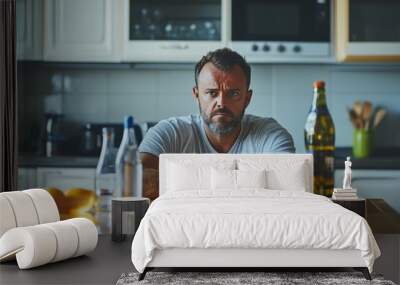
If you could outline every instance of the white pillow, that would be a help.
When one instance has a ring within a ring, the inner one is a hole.
[[[167,189],[173,191],[182,191],[192,189],[208,189],[210,186],[209,179],[207,179],[207,175],[209,177],[210,167],[202,167],[194,166],[190,167],[180,164],[170,163],[168,170]]]
[[[266,174],[267,188],[275,190],[290,190],[307,191],[311,186],[308,178],[310,170],[305,160],[285,159],[279,158],[281,159],[238,159],[237,163],[240,170],[249,170],[266,169]]]
[[[211,190],[211,169],[235,169],[235,161],[230,160],[230,161],[225,160],[213,161],[199,164],[189,160],[180,160],[173,162],[169,162],[167,171],[168,175],[167,179],[166,184],[167,191],[181,191],[197,189],[200,190]]]
[[[225,189],[232,190],[236,189],[236,172],[235,170],[225,169],[221,169],[211,168],[211,189],[216,190],[221,189]]]
[[[238,190],[242,188],[266,188],[266,172],[264,169],[260,170],[234,170],[218,169],[212,168],[211,173],[211,188],[214,190],[224,189],[225,190]]]
[[[301,162],[303,163],[294,164],[292,169],[289,172],[278,169],[273,169],[268,171],[267,174],[268,188],[276,190],[293,190],[306,191],[308,185],[304,169],[306,167],[305,162]]]
[[[265,169],[261,169],[263,170],[236,170],[236,174],[237,188],[267,188],[267,173]]]

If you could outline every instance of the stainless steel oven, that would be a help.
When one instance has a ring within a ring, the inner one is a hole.
[[[231,43],[232,47],[254,61],[258,58],[264,61],[270,59],[272,60],[277,59],[281,60],[285,58],[292,60],[295,58],[300,60],[310,58],[327,58],[331,56],[331,19],[332,3],[328,0],[232,0],[231,7],[232,11],[231,16]]]

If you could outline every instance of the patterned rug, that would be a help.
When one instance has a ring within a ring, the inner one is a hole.
[[[384,280],[382,276],[372,274],[373,281],[366,280],[361,272],[155,272],[149,271],[144,280],[138,281],[139,273],[132,273],[122,274],[116,284],[118,285],[151,284],[164,285],[162,284],[183,285],[189,284],[238,285],[254,284],[283,285],[312,284],[345,285],[371,284],[388,285],[396,285],[392,281]]]

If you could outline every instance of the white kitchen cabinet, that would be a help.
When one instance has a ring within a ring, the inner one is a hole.
[[[19,168],[18,171],[18,190],[24,190],[37,187],[36,186],[36,168]]]
[[[37,170],[37,187],[42,188],[57,188],[62,191],[65,191],[71,188],[82,188],[95,191],[95,169],[89,168],[69,168],[47,167],[38,167]]]
[[[358,195],[363,198],[379,198],[384,199],[386,203],[400,213],[400,170],[386,170],[368,169],[368,170],[352,169],[352,187],[358,189]],[[335,187],[342,187],[344,171],[341,169],[335,171]]]
[[[116,62],[120,61],[122,40],[120,39],[121,29],[120,21],[121,17],[121,1],[107,0],[45,0],[44,5],[44,60],[49,61],[97,62]]]
[[[43,26],[42,14],[43,4],[42,0],[16,0],[16,52],[18,60],[38,60],[42,59],[42,54],[43,44],[42,42]]]
[[[340,61],[367,62],[400,62],[400,21],[398,16],[400,12],[400,1],[373,1],[351,0],[338,0],[334,2],[335,4],[335,29],[336,39],[335,39],[337,59]]]

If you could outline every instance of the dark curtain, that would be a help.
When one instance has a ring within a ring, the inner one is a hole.
[[[17,97],[16,80],[17,75],[16,56],[16,5],[15,0],[0,0],[0,192],[7,191],[13,191],[17,190],[17,109]]]

